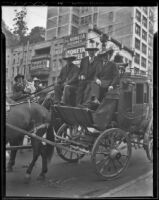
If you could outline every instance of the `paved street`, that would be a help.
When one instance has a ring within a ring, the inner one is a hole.
[[[19,152],[17,156],[17,160],[14,173],[6,173],[6,196],[20,196],[57,197],[72,197],[76,198],[91,197],[104,197],[112,195],[123,196],[131,196],[137,194],[140,192],[140,196],[151,195],[152,193],[152,179],[145,179],[147,183],[143,184],[143,183],[138,186],[136,184],[135,180],[138,182],[144,179],[138,177],[144,177],[148,173],[152,172],[152,164],[147,158],[144,150],[140,149],[141,150],[133,150],[131,160],[127,170],[121,177],[113,181],[103,181],[95,174],[92,166],[89,157],[84,157],[81,161],[81,163],[74,164],[72,163],[68,163],[62,160],[55,154],[50,165],[46,180],[42,182],[37,181],[36,178],[40,172],[41,162],[41,157],[37,162],[32,174],[32,178],[30,184],[24,184],[24,176],[26,168],[25,165],[27,165],[31,159],[32,151],[24,150],[24,154]],[[127,189],[123,189],[122,186],[124,184]],[[135,184],[137,187],[136,188],[131,186]],[[115,189],[121,187],[121,188],[115,191]]]

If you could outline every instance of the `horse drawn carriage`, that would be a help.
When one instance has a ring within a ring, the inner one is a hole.
[[[98,175],[105,180],[111,180],[120,176],[124,172],[128,165],[131,155],[132,147],[137,148],[143,147],[145,150],[148,158],[151,162],[153,159],[153,125],[152,102],[152,88],[151,84],[146,77],[135,75],[129,75],[125,73],[120,79],[119,92],[116,109],[107,127],[104,129],[98,126],[94,122],[94,115],[96,111],[84,108],[56,105],[51,106],[51,124],[53,129],[54,141],[49,140],[28,132],[21,129],[18,129],[21,133],[45,142],[50,145],[55,146],[58,154],[63,160],[70,162],[76,162],[83,158],[86,155],[90,155],[94,167]],[[7,125],[16,130],[16,127]],[[104,117],[102,120],[106,120]]]

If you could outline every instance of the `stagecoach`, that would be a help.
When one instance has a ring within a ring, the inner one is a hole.
[[[62,126],[54,134],[56,139],[56,143],[61,145],[60,147],[56,147],[58,155],[64,160],[70,162],[76,162],[86,155],[90,155],[92,163],[98,175],[105,180],[111,180],[121,175],[127,167],[131,156],[132,148],[144,148],[148,158],[151,162],[153,159],[153,125],[152,102],[152,86],[148,79],[145,77],[137,75],[125,75],[120,79],[119,94],[119,101],[118,99],[116,110],[108,126],[105,130],[102,130],[94,124],[93,118],[92,116],[95,111],[89,109],[66,106],[58,106],[56,105],[52,106],[52,122],[54,126],[58,123],[60,118],[63,123]],[[66,149],[61,148],[62,145]]]

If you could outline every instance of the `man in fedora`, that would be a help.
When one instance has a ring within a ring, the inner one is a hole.
[[[90,82],[94,80],[95,73],[98,66],[98,60],[96,55],[95,57],[95,53],[99,50],[97,47],[95,47],[94,43],[90,43],[90,46],[84,50],[87,51],[88,51],[88,56],[84,57],[81,61],[79,75],[79,80],[78,89],[76,97],[76,102],[77,106],[81,106],[86,100],[88,98],[87,93],[87,87],[90,83]]]
[[[66,65],[62,68],[57,80],[57,85],[56,83],[54,90],[55,88],[55,103],[60,103],[65,105],[69,105],[73,103],[70,102],[70,95],[74,92],[75,92],[77,87],[78,81],[78,77],[79,69],[76,65],[72,63],[76,58],[76,56],[73,56],[67,53],[68,54],[65,53],[64,57],[63,55],[63,61],[67,62],[66,63]]]

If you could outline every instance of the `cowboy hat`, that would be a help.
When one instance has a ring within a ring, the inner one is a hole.
[[[24,78],[24,75],[18,74],[14,77],[14,81],[17,81],[19,77],[20,78]]]

